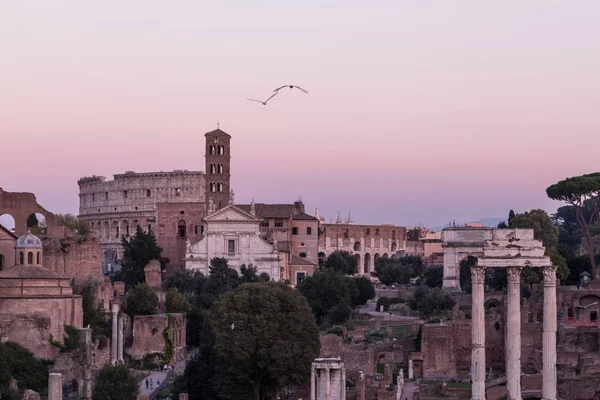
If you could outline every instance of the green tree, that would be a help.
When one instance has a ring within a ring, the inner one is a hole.
[[[83,326],[90,326],[94,339],[98,336],[103,336],[107,338],[111,335],[111,323],[105,317],[105,313],[100,304],[97,304],[94,294],[95,286],[88,284],[77,290],[77,291],[82,297]]]
[[[177,289],[181,294],[190,295],[200,293],[204,284],[206,283],[206,279],[203,274],[196,270],[183,269],[177,270],[167,275],[162,284],[163,289],[166,290],[173,288]]]
[[[346,278],[348,279],[352,279],[357,287],[359,292],[358,301],[357,305],[363,305],[367,303],[367,301],[374,298],[376,293],[373,284],[369,278],[362,276],[354,278]]]
[[[239,276],[236,270],[229,267],[227,258],[216,258],[211,259],[209,267],[210,285],[211,294],[212,293],[219,296],[236,288],[239,283]]]
[[[327,258],[324,265],[324,268],[338,272],[341,272],[347,275],[352,275],[358,273],[358,262],[357,258],[346,251],[333,251]]]
[[[172,288],[167,291],[166,296],[166,309],[167,313],[186,313],[190,312],[191,308],[190,302],[187,297],[182,294],[175,288]]]
[[[590,261],[594,274],[594,279],[600,279],[600,271],[596,268],[594,247],[592,242],[590,226],[598,214],[599,199],[600,191],[600,173],[589,174],[565,179],[547,188],[546,192],[549,198],[565,202],[574,207],[576,218],[583,232]],[[593,206],[592,216],[588,219],[585,214],[585,201],[590,200]]]
[[[539,209],[535,209],[528,212],[515,214],[511,220],[510,224],[510,228],[525,228],[534,229],[534,238],[541,241],[546,250],[545,255],[551,258],[553,264],[557,266],[557,275],[560,280],[564,280],[568,277],[569,273],[565,259],[560,254],[557,250],[559,235],[559,229],[546,211]],[[541,268],[524,268],[523,275],[528,283],[539,283],[542,279],[541,273]]]
[[[135,400],[138,394],[139,385],[135,377],[126,366],[122,365],[113,366],[108,365],[101,369],[99,374],[96,380],[93,392],[93,400]]]
[[[515,212],[511,209],[509,212],[508,221],[509,226],[511,222],[515,216]]]
[[[158,260],[161,265],[161,269],[164,269],[169,260],[166,258],[162,257],[162,248],[158,246],[155,235],[151,230],[144,232],[140,226],[138,226],[135,235],[131,237],[122,236],[121,243],[123,250],[123,258],[121,261],[122,268],[120,275],[128,288],[137,284],[145,282],[145,275],[144,268],[153,260]]]
[[[431,266],[425,269],[424,276],[425,280],[425,284],[430,287],[442,287],[443,281],[443,265],[437,265],[435,266]]]
[[[90,232],[90,228],[88,222],[77,218],[71,214],[57,214],[62,224],[71,230],[75,233],[82,236],[87,236]]]
[[[21,399],[22,395],[9,391],[10,380],[13,378],[17,380],[20,390],[32,389],[42,394],[47,393],[48,377],[48,369],[51,364],[51,361],[40,360],[36,359],[30,351],[13,342],[8,342],[4,343],[0,343],[0,398],[5,399]]]
[[[145,283],[139,283],[127,291],[127,306],[128,312],[131,316],[144,315],[152,315],[156,313],[158,302],[158,298],[156,292],[150,286]]]
[[[298,285],[297,289],[307,300],[319,325],[323,322],[330,322],[325,319],[331,309],[341,304],[348,307],[351,303],[350,290],[346,277],[341,273],[337,273],[333,271],[316,271],[313,275],[308,277]]]
[[[265,395],[273,396],[277,390],[285,385],[301,384],[308,379],[312,362],[319,354],[320,345],[319,336],[315,321],[307,302],[300,294],[286,285],[278,283],[244,284],[234,291],[226,294],[215,305],[212,322],[215,339],[215,349],[222,360],[226,360],[228,364],[227,372],[241,382],[247,383],[252,390],[254,399],[258,400]]]
[[[455,300],[439,288],[429,288],[425,286],[420,286],[415,291],[412,298],[409,299],[408,304],[413,310],[417,310],[428,317],[441,311],[450,310],[454,307]]]
[[[28,228],[37,227],[39,223],[36,215],[34,214],[36,213],[33,213],[29,215],[26,222]]]

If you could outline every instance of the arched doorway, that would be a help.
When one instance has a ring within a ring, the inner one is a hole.
[[[14,217],[10,214],[6,213],[8,214],[4,214],[0,215],[0,225],[1,225],[5,228],[11,232],[15,233],[15,221]]]
[[[364,256],[364,267],[363,272],[364,274],[368,274],[370,271],[369,272],[370,265],[370,261],[371,257],[369,253],[366,253]]]
[[[357,242],[354,243],[353,250],[356,251],[360,251],[361,249],[361,243],[357,241]]]

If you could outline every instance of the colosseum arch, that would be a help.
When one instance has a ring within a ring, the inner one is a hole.
[[[364,267],[363,272],[364,274],[368,274],[370,271],[370,263],[371,257],[370,253],[366,253],[364,256]]]
[[[360,251],[361,249],[361,243],[358,241],[357,240],[354,244],[353,249],[355,251]]]

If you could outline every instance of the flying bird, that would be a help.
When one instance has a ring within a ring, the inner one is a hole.
[[[272,99],[272,98],[278,94],[278,93],[276,90],[275,93],[268,98],[268,99],[264,101],[253,99],[247,98],[247,100],[252,101],[259,102],[266,106],[268,101]]]
[[[295,85],[284,85],[274,90],[274,92],[277,92],[282,89],[288,87],[291,89],[296,88],[308,94],[308,91],[307,91],[300,87]]]

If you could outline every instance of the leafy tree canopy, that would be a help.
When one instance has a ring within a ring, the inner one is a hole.
[[[436,266],[431,266],[425,269],[424,276],[425,280],[425,284],[430,287],[442,287],[443,281],[443,265],[438,265]]]
[[[162,284],[163,289],[166,290],[173,288],[177,289],[180,293],[188,295],[199,294],[206,282],[206,279],[203,274],[196,270],[184,269],[177,270],[167,275]]]
[[[341,272],[347,275],[352,275],[358,273],[358,259],[347,251],[333,251],[327,258],[324,265],[325,268],[331,270],[338,272]]]
[[[125,365],[120,365],[116,366],[108,365],[101,369],[99,374],[96,380],[93,392],[93,400],[135,400],[138,394],[139,385],[136,378]]]
[[[509,228],[527,228],[534,229],[534,238],[543,242],[543,247],[550,248],[558,246],[558,229],[546,211],[539,209],[535,209],[528,212],[515,214],[513,218],[510,221]]]
[[[30,351],[13,342],[7,342],[5,343],[0,343],[0,397],[3,399],[19,399],[23,398],[16,393],[11,393],[9,387],[11,378],[16,379],[20,390],[31,389],[42,394],[47,393],[48,377],[48,369],[51,364],[51,361],[40,360],[36,359]]]
[[[209,267],[210,285],[211,294],[212,293],[219,296],[236,288],[239,283],[239,276],[236,270],[229,267],[227,258],[216,258],[211,259]]]
[[[157,260],[161,263],[161,268],[164,269],[169,260],[166,258],[162,257],[162,248],[157,245],[156,237],[152,231],[144,232],[139,225],[133,237],[128,237],[122,236],[121,243],[123,250],[123,258],[121,261],[122,269],[120,272],[120,276],[128,288],[137,284],[145,282],[145,275],[144,268],[153,260]]]
[[[455,304],[455,300],[439,288],[429,288],[425,286],[420,286],[415,291],[412,298],[409,299],[408,304],[412,309],[419,311],[428,317],[438,312],[446,310],[451,310]]]
[[[241,382],[247,382],[252,391],[254,399],[258,400],[265,395],[273,396],[278,389],[285,385],[300,384],[308,379],[312,362],[319,354],[320,344],[318,331],[308,303],[298,292],[283,284],[277,283],[244,284],[234,291],[226,294],[214,307],[212,325],[215,337],[215,349],[221,359],[227,360],[228,364],[227,372]]]
[[[358,290],[351,279],[346,277],[342,273],[338,273],[331,271],[318,272],[308,277],[298,285],[297,289],[307,300],[311,308],[318,323],[324,322],[328,324],[342,322],[338,320],[332,321],[325,318],[331,310],[340,305],[344,306],[337,311],[345,311],[352,303],[352,291],[357,300],[360,296]],[[333,315],[329,316],[339,316],[339,314]]]
[[[128,312],[131,316],[142,315],[152,315],[156,313],[158,302],[158,298],[156,293],[150,286],[145,283],[140,283],[129,289],[127,293],[127,306]]]
[[[166,309],[167,313],[187,313],[191,310],[191,306],[189,301],[187,297],[182,294],[175,288],[172,288],[167,291],[166,296]]]

